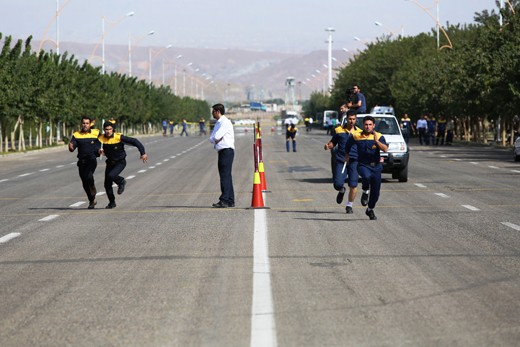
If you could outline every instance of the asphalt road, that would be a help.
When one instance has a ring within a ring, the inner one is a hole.
[[[149,154],[150,164],[141,163],[137,149],[128,150],[127,166],[123,174],[129,180],[123,195],[117,197],[117,209],[106,211],[107,195],[99,195],[97,208],[89,211],[77,172],[75,156],[66,149],[0,158],[0,346],[332,346],[519,346],[520,335],[520,165],[512,160],[512,151],[486,147],[451,146],[422,146],[412,141],[408,183],[400,183],[385,174],[376,214],[379,220],[370,222],[356,198],[353,215],[345,215],[345,204],[337,205],[331,179],[329,152],[322,149],[329,137],[318,131],[298,134],[298,152],[286,153],[283,133],[264,128],[264,160],[268,192],[264,194],[267,210],[249,210],[253,180],[253,135],[237,128],[235,160],[233,174],[237,208],[211,209],[220,194],[216,154],[207,138],[197,136],[166,138],[159,136],[140,138]],[[104,162],[100,160],[95,177],[98,191],[103,191]]]

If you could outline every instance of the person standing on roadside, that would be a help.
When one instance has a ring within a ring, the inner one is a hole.
[[[419,135],[419,139],[421,146],[423,143],[423,138],[426,144],[426,136],[428,136],[427,122],[424,115],[421,115],[421,117],[417,122],[417,128]]]
[[[446,128],[447,132],[446,139],[446,145],[452,145],[453,137],[454,133],[454,123],[450,117],[448,117],[447,120]]]
[[[173,136],[174,122],[175,124],[174,120],[172,120],[169,122],[170,132],[170,137],[174,137]]]
[[[365,213],[372,220],[377,220],[374,210],[380,194],[382,167],[380,153],[382,151],[386,153],[388,149],[385,138],[381,134],[374,131],[375,123],[375,119],[371,116],[365,116],[363,120],[363,132],[358,133],[354,133],[349,138],[345,147],[346,152],[344,162],[349,162],[349,154],[353,146],[357,146],[358,164],[358,171],[362,178],[362,185],[363,193],[361,199],[361,204],[368,207]]]
[[[426,140],[426,144],[429,145],[431,139],[431,144],[434,145],[435,143],[435,134],[437,126],[437,122],[435,118],[431,112],[428,117],[427,120],[428,134]]]
[[[445,138],[446,132],[446,120],[445,120],[443,115],[440,115],[437,124],[437,130],[436,141],[435,145],[439,145],[439,139],[441,143],[441,145],[444,145]]]
[[[183,129],[180,136],[182,137],[183,133],[185,133],[187,137],[188,135],[187,128],[187,124],[185,119],[182,120],[182,125]]]
[[[327,121],[327,131],[326,135],[330,134],[328,133],[332,134],[332,127],[333,123],[331,118],[330,117]]]
[[[354,85],[352,88],[352,92],[354,95],[354,100],[351,102],[347,104],[347,107],[356,111],[358,115],[359,114],[363,114],[366,113],[366,100],[364,96],[360,91],[360,89],[359,85]]]
[[[212,115],[216,122],[209,141],[214,144],[214,148],[218,153],[218,168],[220,180],[221,194],[218,203],[214,203],[212,206],[216,208],[222,208],[235,207],[235,201],[232,177],[232,168],[234,157],[234,131],[232,122],[225,116],[225,106],[219,103],[212,106]]]
[[[353,214],[353,205],[357,192],[357,188],[359,177],[357,169],[357,147],[353,145],[349,153],[349,158],[347,167],[344,169],[345,150],[348,139],[355,133],[361,133],[361,130],[355,126],[357,116],[355,111],[352,110],[347,112],[346,118],[342,125],[336,128],[335,134],[329,142],[325,145],[324,149],[329,150],[337,146],[336,152],[336,163],[334,175],[334,188],[338,193],[336,199],[337,204],[341,204],[343,200],[346,191],[344,185],[345,181],[348,177],[349,194],[348,199],[348,203],[346,207],[346,214]]]
[[[167,136],[167,121],[168,120],[164,119],[162,124],[163,126],[163,136]]]
[[[200,135],[205,136],[206,136],[205,127],[205,122],[204,118],[201,118],[200,123],[199,121]]]
[[[107,158],[106,162],[105,179],[104,185],[109,202],[105,209],[111,209],[116,207],[115,198],[113,191],[112,184],[115,183],[118,185],[118,195],[121,195],[125,191],[126,181],[123,177],[119,176],[126,166],[126,152],[123,145],[131,145],[137,147],[140,153],[140,158],[144,164],[148,162],[144,146],[135,138],[125,136],[120,133],[115,133],[115,126],[108,122],[104,124],[104,134],[98,137],[99,141],[103,144],[103,148],[99,149],[99,154],[104,154]]]
[[[406,143],[410,142],[409,141],[410,134],[413,129],[413,126],[411,120],[409,119],[407,113],[406,115],[405,113],[404,118],[401,119],[400,125],[404,135]]]
[[[93,209],[97,202],[95,198],[97,193],[94,180],[94,173],[97,166],[97,159],[101,145],[100,141],[98,140],[99,130],[95,129],[91,129],[91,119],[85,115],[81,121],[81,131],[74,132],[68,147],[70,152],[73,152],[78,147],[77,164],[79,173],[85,193],[86,193],[89,201],[88,209]]]

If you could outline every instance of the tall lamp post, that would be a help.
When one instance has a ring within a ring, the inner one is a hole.
[[[342,66],[346,66],[346,64],[345,64],[333,57],[332,56],[332,60],[342,65]]]
[[[163,57],[162,61],[163,69],[161,73],[157,79],[155,83],[156,85],[161,77],[162,75],[162,85],[164,85],[164,73],[167,68],[175,61],[178,59],[182,58],[182,55],[178,55],[177,57],[169,62],[167,62]],[[164,64],[166,61],[167,65],[165,67]]]
[[[130,12],[124,16],[117,21],[116,22],[112,22],[108,21],[104,15],[102,17],[102,37],[97,43],[93,51],[89,60],[89,64],[94,58],[100,59],[102,63],[102,72],[104,75],[105,69],[105,50],[104,39],[107,33],[117,24],[122,20],[128,17],[134,16],[134,12]],[[102,42],[102,57],[94,56],[96,50],[99,45],[100,42]],[[109,29],[105,31],[105,21],[110,24],[112,24]]]
[[[393,31],[391,30],[387,27],[381,23],[377,21],[376,20],[375,25],[380,26],[381,26],[387,30],[396,38],[398,38],[398,37],[395,33],[402,30],[402,37],[404,37],[404,25],[403,25],[397,30]]]
[[[120,73],[123,68],[123,65],[126,60],[127,57],[129,57],[129,67],[128,71],[130,76],[132,76],[131,67],[131,53],[138,43],[142,41],[146,37],[154,34],[154,31],[152,30],[141,38],[142,39],[137,40],[132,38],[130,34],[129,37],[129,50],[127,54],[124,58],[121,64],[120,68],[118,72]],[[136,41],[136,42],[132,47],[131,45],[131,40]]]
[[[187,67],[192,65],[192,62],[188,63],[190,64],[187,64],[178,71],[177,70],[177,65],[175,65],[175,74],[171,81],[169,85],[171,86],[174,81],[175,83],[174,87],[175,95],[178,95],[177,90],[177,77],[178,73],[182,72]]]
[[[440,25],[439,18],[439,0],[436,0],[434,4],[431,7],[427,8],[421,5],[414,0],[404,0],[406,1],[410,1],[414,3],[430,15],[434,20],[437,24],[437,46],[440,51],[444,48],[448,48],[453,49],[453,46],[446,32],[442,26]],[[439,34],[439,30],[440,28],[443,32],[448,41],[449,45],[447,45],[440,47]],[[437,18],[436,18],[431,14],[429,10],[433,8],[433,7],[437,6]]]
[[[71,1],[67,0],[65,4],[60,8],[59,5],[59,0],[56,0],[56,13],[54,17],[52,19],[45,31],[39,46],[38,51],[38,55],[44,42],[49,41],[53,42],[56,46],[57,50],[57,54],[59,55],[59,14],[62,9]],[[54,20],[55,18],[56,20],[56,41],[55,41],[51,39],[45,39],[46,34],[51,25]]]
[[[146,69],[149,69],[149,79],[151,83],[152,81],[152,72],[151,65],[153,60],[160,54],[165,50],[170,48],[172,47],[171,43],[170,45],[168,45],[159,51],[157,52],[153,51],[152,47],[149,48],[149,60],[148,64],[143,71],[143,72],[140,78],[143,79]],[[154,56],[152,59],[152,52],[156,54]]]
[[[332,66],[331,68],[332,62],[332,32],[336,31],[332,28],[328,28],[324,30],[329,33],[329,36],[328,41],[325,42],[328,43],[328,89],[329,93],[331,92],[332,88]]]
[[[359,38],[358,37],[354,37],[354,40],[361,42],[366,45],[367,45],[367,43]]]

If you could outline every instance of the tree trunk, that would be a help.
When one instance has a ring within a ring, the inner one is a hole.
[[[3,139],[2,124],[4,122],[0,121],[0,152],[4,151],[3,150]]]
[[[39,131],[38,129],[39,137],[39,147],[42,148],[43,146],[42,130],[43,126],[43,119],[40,119],[39,126]]]
[[[19,116],[11,132],[11,148],[13,151],[16,150],[16,145],[15,134],[18,127],[20,123],[20,116]]]
[[[467,131],[465,118],[464,118],[462,119],[461,120],[461,140],[466,140],[467,136]]]
[[[6,124],[5,135],[5,152],[7,153],[9,150],[9,146],[8,135],[10,131],[10,125],[11,127],[10,122],[7,126]]]
[[[24,125],[24,120],[22,115],[19,115],[20,123],[19,136],[18,151],[25,150],[25,141],[23,125]]]
[[[482,124],[483,144],[488,144],[487,137],[487,130],[486,120],[486,116],[483,116],[481,120]]]
[[[506,125],[505,118],[502,117],[501,122],[501,134],[502,140],[501,142],[502,146],[505,146],[506,140],[506,131],[505,127]]]

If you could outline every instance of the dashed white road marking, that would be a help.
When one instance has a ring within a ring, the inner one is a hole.
[[[502,222],[500,223],[509,227],[518,231],[520,231],[520,226],[510,223],[506,222]]]
[[[441,193],[436,193],[434,194],[444,198],[449,198],[449,196],[445,194]]]
[[[98,196],[100,196],[105,194],[105,192],[99,192],[95,195]]]
[[[452,160],[458,161],[462,161],[462,159],[454,159]]]
[[[427,188],[425,185],[418,183],[415,184],[415,185],[420,188]]]
[[[77,162],[73,162],[69,163],[69,165],[77,164],[75,163]]]
[[[134,175],[130,175],[132,176],[129,176],[124,179],[129,180],[130,180],[136,177]]]
[[[470,210],[475,211],[480,211],[480,209],[470,205],[462,205],[462,207],[464,207]]]
[[[154,169],[155,167],[156,166],[153,166],[149,167],[149,169]]]
[[[183,155],[182,154],[182,153],[178,153],[177,156]]]
[[[489,168],[498,169],[499,169],[499,167],[493,166],[488,166]]]
[[[47,169],[38,170],[41,172],[47,171],[51,169],[45,168]]]
[[[157,166],[158,165],[162,165],[162,163],[156,163],[155,165]]]
[[[184,153],[186,153],[186,151],[181,152]]]
[[[32,173],[27,173],[19,175],[18,177],[24,177],[29,175],[34,174],[34,172]]]
[[[51,215],[47,216],[39,220],[40,221],[49,221],[58,217],[60,216],[58,215]]]
[[[82,201],[80,202],[78,202],[71,205],[68,207],[78,207],[86,203],[87,202]]]
[[[8,179],[2,179],[1,181],[0,179],[0,183],[3,182],[10,180]]]
[[[138,173],[143,173],[147,171],[148,170],[142,170],[138,171]]]
[[[166,162],[170,160],[169,159],[165,159],[162,161]]]
[[[0,238],[0,243],[5,243],[21,235],[21,233],[10,233]]]
[[[173,159],[177,157],[176,156],[172,156],[169,158]]]
[[[447,158],[447,156],[443,156],[445,155],[439,157],[443,158]]]
[[[472,164],[477,165],[480,163],[476,162],[469,162]]]
[[[65,165],[60,165],[56,166],[56,168],[60,168],[64,166]]]
[[[266,210],[262,209],[255,210],[254,227],[254,244],[253,277],[253,292],[252,305],[251,328],[251,337],[250,346],[277,346],[277,342],[272,294],[270,265],[268,251],[268,239]]]
[[[516,173],[520,173],[520,171],[516,170],[511,170],[511,171]]]

